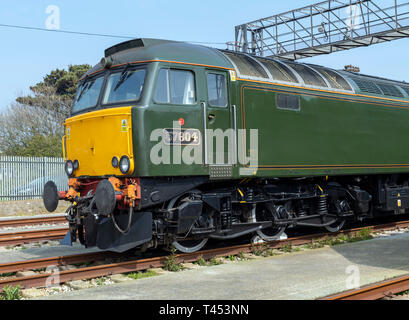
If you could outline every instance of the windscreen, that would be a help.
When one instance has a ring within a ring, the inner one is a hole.
[[[98,78],[92,79],[85,82],[80,85],[77,91],[76,97],[75,97],[72,110],[73,113],[90,108],[95,107],[97,103],[103,83],[104,77],[100,77]]]
[[[108,79],[103,100],[103,104],[107,104],[139,100],[143,89],[145,79],[146,71],[145,69],[138,69],[136,70],[125,70],[121,72],[111,74]]]

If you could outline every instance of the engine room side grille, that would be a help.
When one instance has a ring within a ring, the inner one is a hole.
[[[233,173],[232,170],[232,166],[230,165],[213,165],[209,166],[210,179],[214,180],[227,178],[231,178]]]

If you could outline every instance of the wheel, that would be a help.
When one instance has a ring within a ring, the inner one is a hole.
[[[181,240],[175,241],[171,244],[179,251],[185,253],[190,253],[198,251],[202,249],[206,244],[208,240],[208,238],[203,238],[205,239],[191,240]]]
[[[337,219],[337,221],[330,225],[322,227],[327,231],[333,233],[335,233],[339,231],[344,227],[346,220],[344,219]]]
[[[273,204],[269,203],[263,203],[256,206],[256,221],[273,221],[273,225],[270,227],[255,231],[263,240],[268,241],[278,240],[285,230],[287,226],[286,225],[282,226],[274,225],[275,220],[280,216],[276,208]],[[281,209],[285,210],[283,207],[279,206],[279,210]]]
[[[206,244],[209,238],[203,238],[201,239],[182,239],[173,241],[172,244],[178,251],[185,253],[190,253],[198,251],[202,249]],[[183,202],[188,200],[189,196],[193,193],[200,193],[200,190],[194,190],[177,197],[173,198],[168,204],[167,208],[170,209],[176,208]],[[189,236],[189,233],[183,237],[185,238]],[[197,224],[197,222],[194,223]]]

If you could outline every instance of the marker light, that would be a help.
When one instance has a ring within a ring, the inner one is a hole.
[[[111,163],[114,168],[118,168],[119,162],[118,157],[114,156],[111,161]]]
[[[128,172],[130,168],[130,159],[126,156],[122,156],[119,162],[119,167],[121,172],[124,174],[128,173]]]
[[[67,160],[69,161],[66,161],[65,166],[65,171],[68,176],[71,177],[74,171],[74,169],[73,162],[71,160]]]
[[[79,167],[79,161],[78,160],[74,160],[73,165],[74,170],[77,170]]]

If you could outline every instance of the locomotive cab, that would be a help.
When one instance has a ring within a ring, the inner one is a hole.
[[[65,170],[69,178],[69,191],[58,193],[51,182],[46,185],[43,198],[48,211],[55,211],[59,199],[74,203],[67,213],[70,224],[69,242],[79,239],[84,245],[119,251],[123,251],[151,240],[152,232],[139,231],[152,229],[152,213],[141,210],[160,204],[208,180],[210,163],[231,169],[236,156],[232,156],[232,140],[223,142],[227,147],[220,152],[206,139],[205,130],[231,130],[235,124],[230,91],[230,74],[226,58],[207,48],[172,42],[143,39],[121,44],[106,50],[106,56],[81,79],[69,118],[65,122],[65,135],[63,139],[63,150],[66,161]],[[185,50],[193,48],[208,60],[197,58],[195,63],[186,63]],[[171,49],[172,59],[158,59],[158,45],[163,53]],[[159,177],[167,182],[162,186],[155,186],[153,177]],[[192,208],[186,208],[186,215],[191,214]],[[193,219],[186,218],[187,224]],[[170,186],[176,186],[171,190],[167,190]]]

